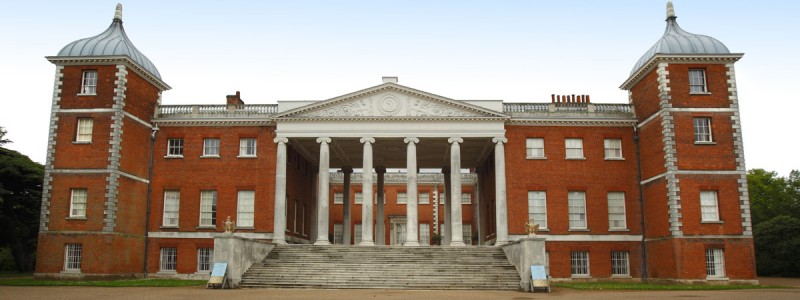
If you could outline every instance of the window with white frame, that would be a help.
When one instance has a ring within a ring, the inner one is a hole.
[[[530,159],[545,158],[544,145],[544,138],[526,138],[526,157]]]
[[[528,191],[528,204],[529,220],[533,220],[534,224],[539,224],[539,230],[548,228],[547,218],[546,191]]]
[[[707,277],[714,278],[722,278],[726,277],[725,270],[724,249],[706,249],[706,269]]]
[[[80,94],[87,94],[89,95],[96,94],[98,75],[97,70],[84,70],[82,74],[82,81]]]
[[[65,247],[64,270],[67,271],[73,271],[73,272],[81,270],[82,250],[82,244],[66,244]]]
[[[717,191],[700,191],[700,202],[701,208],[702,222],[716,222],[720,221],[719,214],[717,194]]]
[[[87,189],[71,189],[70,214],[69,216],[75,218],[81,218],[86,216],[87,196]]]
[[[343,224],[341,223],[335,223],[334,226],[333,238],[334,237],[333,243],[336,244],[343,244]]]
[[[241,138],[240,141],[239,157],[255,157],[256,155],[256,146],[257,146],[255,138]]]
[[[208,139],[204,139],[203,156],[218,157],[220,154],[220,140],[216,138],[206,138]]]
[[[355,192],[355,199],[354,203],[357,204],[363,204],[363,194],[361,192],[357,192],[356,194]]]
[[[182,139],[168,139],[167,144],[167,156],[172,157],[183,157],[184,149],[184,140]]]
[[[299,200],[295,199],[294,204],[293,210],[294,214],[293,221],[293,232],[295,233],[299,233],[298,230],[298,214]]]
[[[213,258],[213,248],[198,248],[197,261],[197,272],[203,272],[203,273],[211,271],[212,262]]]
[[[569,191],[568,194],[569,218],[569,229],[587,229],[586,211],[586,207],[585,192],[579,191]]]
[[[462,193],[461,196],[461,201],[462,205],[465,204],[471,204],[472,194],[468,193]]]
[[[566,158],[569,159],[584,159],[583,150],[583,146],[582,139],[578,138],[565,138]]]
[[[430,204],[430,194],[427,192],[421,192],[423,193],[419,193],[418,203],[421,204]]]
[[[213,190],[205,190],[200,192],[200,217],[199,226],[204,227],[215,227],[216,223],[217,192]]]
[[[707,89],[706,78],[704,69],[689,69],[689,75],[690,93],[707,93]]]
[[[344,198],[343,193],[334,193],[334,197],[333,202],[335,204],[343,204],[344,200]]]
[[[362,240],[362,224],[360,223],[358,223],[354,225],[354,244],[358,245]]]
[[[605,159],[623,159],[621,145],[621,139],[604,139]]]
[[[163,222],[161,224],[165,227],[179,227],[179,216],[180,196],[180,192],[175,190],[168,190],[164,192]]]
[[[709,143],[713,142],[711,128],[711,118],[705,117],[698,117],[693,119],[694,134],[695,138],[695,143]]]
[[[625,195],[624,192],[609,192],[607,195],[608,205],[608,209],[609,229],[616,230],[626,229]]]
[[[430,224],[426,223],[420,223],[419,226],[419,243],[422,245],[430,245]]]
[[[172,272],[176,271],[177,263],[177,248],[160,248],[160,271]]]
[[[75,141],[79,143],[88,143],[92,141],[93,122],[93,118],[77,118],[77,127]]]
[[[612,251],[611,254],[612,276],[630,276],[629,265],[629,252],[625,251]]]
[[[252,228],[254,225],[254,191],[238,191],[237,212],[237,217],[236,226],[239,227]]]
[[[306,236],[306,225],[305,227],[306,221],[306,205],[307,204],[303,203],[302,208],[302,221],[301,225],[302,229],[301,235]]]
[[[571,276],[589,276],[590,272],[589,271],[589,253],[586,251],[572,251],[571,254]]]
[[[471,224],[462,224],[462,234],[463,242],[467,245],[471,245],[472,243],[472,228]]]
[[[403,193],[398,192],[397,195],[397,204],[407,204],[407,193],[403,192]]]

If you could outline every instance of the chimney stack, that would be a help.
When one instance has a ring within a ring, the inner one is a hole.
[[[241,98],[240,96],[240,92],[238,91],[236,91],[235,95],[227,95],[226,98],[227,102],[226,100],[228,106],[235,106],[244,105],[244,103]]]

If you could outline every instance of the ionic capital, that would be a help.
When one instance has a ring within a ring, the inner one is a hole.
[[[412,143],[416,144],[419,143],[419,139],[415,137],[408,137],[404,139],[404,143]]]
[[[346,174],[349,174],[353,173],[353,168],[348,166],[346,166],[341,168],[342,172]]]
[[[284,144],[288,143],[288,138],[284,137],[275,137],[273,141],[278,144],[282,143]]]
[[[326,143],[331,143],[332,140],[330,138],[326,137],[319,137],[321,138],[317,138],[316,141],[318,143],[323,143],[328,144]]]
[[[452,144],[455,143],[463,143],[463,138],[457,137],[452,137],[448,139],[448,143]]]
[[[507,143],[507,138],[503,137],[496,137],[492,139],[492,142],[496,144],[497,143]]]
[[[371,144],[375,143],[375,139],[371,137],[364,137],[360,139],[360,143],[367,143],[367,142]]]

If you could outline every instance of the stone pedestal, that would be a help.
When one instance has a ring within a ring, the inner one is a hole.
[[[528,236],[507,244],[503,245],[502,248],[509,262],[514,265],[520,276],[520,287],[526,291],[530,291],[530,285],[531,277],[530,266],[535,265],[539,265],[546,266],[547,262],[544,237]]]
[[[232,234],[225,233],[214,236],[214,252],[213,263],[228,263],[227,274],[230,284],[235,287],[240,283],[243,273],[251,266],[255,263],[261,262],[275,246],[275,244],[235,236]]]

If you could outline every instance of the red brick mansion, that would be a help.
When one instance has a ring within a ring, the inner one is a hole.
[[[219,105],[168,105],[161,102],[161,94],[169,89],[155,66],[126,36],[119,7],[110,27],[98,35],[71,42],[48,60],[56,66],[37,256],[36,275],[46,277],[162,276],[207,278],[214,259],[214,236],[220,234],[228,217],[237,224],[234,236],[278,244],[351,245],[355,247],[475,247],[502,246],[527,236],[526,221],[540,225],[536,235],[545,239],[548,271],[554,279],[653,279],[695,282],[755,282],[755,261],[734,64],[742,57],[712,37],[690,33],[679,27],[670,4],[664,34],[636,63],[620,87],[629,93],[629,104],[599,104],[582,95],[557,95],[532,103],[453,99],[399,84],[397,77],[384,77],[381,84],[318,101],[277,101],[270,104],[246,104],[238,91]]]

